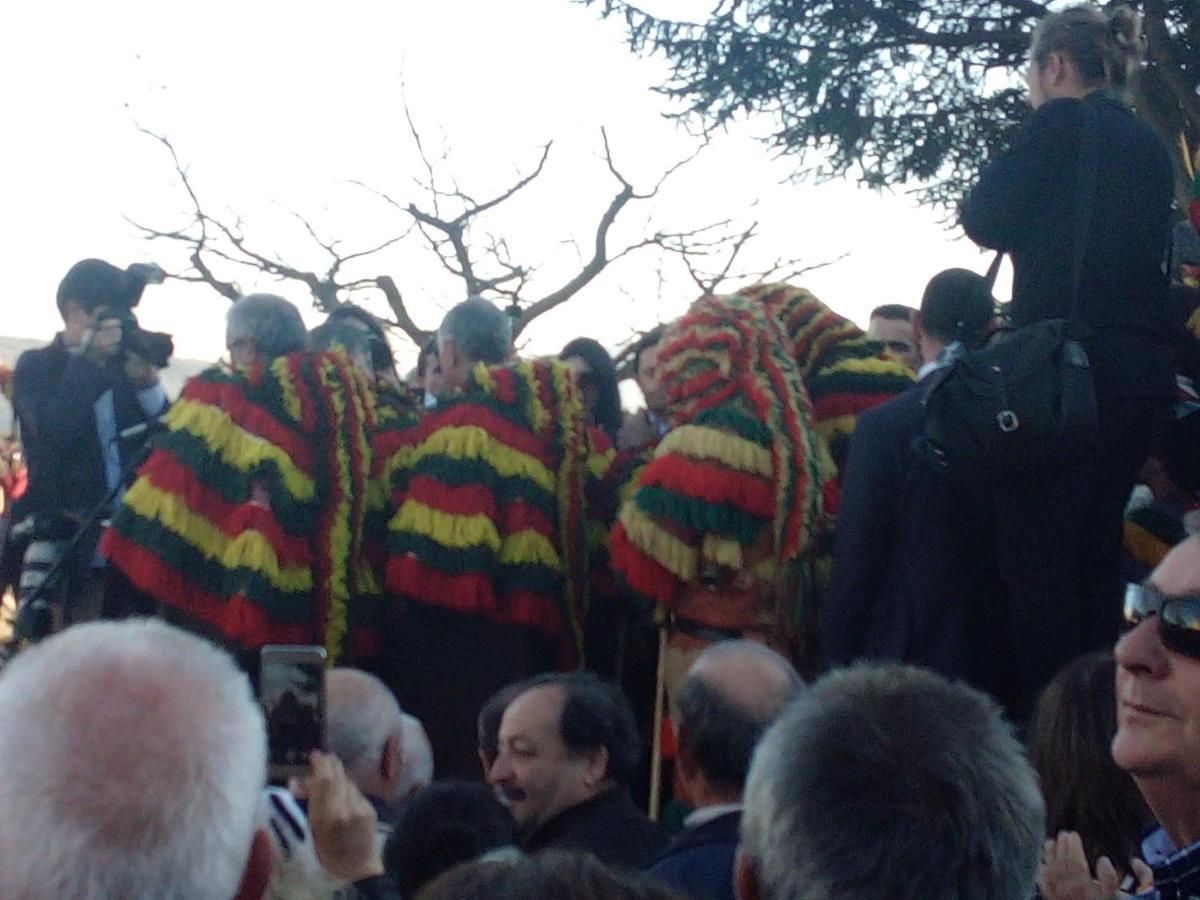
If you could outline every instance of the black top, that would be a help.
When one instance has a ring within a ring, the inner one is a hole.
[[[851,442],[844,478],[831,583],[819,610],[823,649],[830,664],[846,665],[860,659],[918,664],[950,677],[966,677],[968,670],[967,618],[963,600],[972,578],[979,578],[979,554],[975,551],[981,530],[968,505],[920,450],[925,416],[922,400],[930,375],[899,396],[860,415]]]
[[[693,828],[687,828],[646,873],[649,877],[694,900],[734,900],[733,875],[741,818],[741,812],[731,812]]]
[[[961,209],[961,221],[968,236],[981,245],[1011,253],[1015,268],[1012,315],[1017,326],[1070,315],[1074,219],[1080,146],[1085,132],[1084,102],[1093,106],[1097,152],[1096,190],[1079,291],[1079,318],[1096,332],[1088,347],[1096,373],[1097,391],[1108,396],[1139,397],[1169,395],[1173,388],[1173,371],[1167,352],[1167,281],[1163,266],[1170,235],[1174,180],[1170,157],[1159,136],[1110,92],[1096,92],[1083,99],[1055,99],[1039,108],[1006,154],[989,165]]]
[[[50,346],[25,352],[18,360],[14,374],[13,407],[21,428],[21,437],[29,472],[29,488],[21,509],[21,515],[35,514],[84,513],[107,496],[108,486],[97,427],[95,403],[106,391],[113,389],[115,423],[118,430],[146,421],[133,386],[121,375],[117,362],[102,367],[67,349],[60,335]],[[138,448],[123,442],[119,446],[123,466]],[[131,443],[142,444],[145,436]]]
[[[576,850],[590,853],[607,865],[626,870],[643,870],[667,844],[663,834],[633,802],[625,789],[613,789],[561,813],[537,829],[525,842],[524,849],[531,854],[545,849]]]

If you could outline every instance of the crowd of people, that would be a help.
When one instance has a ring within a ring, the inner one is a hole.
[[[160,270],[84,259],[58,285],[63,330],[49,347],[24,354],[10,381],[29,476],[9,513],[4,572],[16,572],[17,632],[0,673],[0,898],[739,898],[749,900],[1200,898],[1200,403],[1195,291],[1172,211],[1176,177],[1163,142],[1120,98],[1139,47],[1139,20],[1126,8],[1075,7],[1046,16],[1034,34],[1028,77],[1033,116],[1010,150],[990,166],[961,209],[966,234],[1014,261],[1014,300],[998,306],[990,278],[957,268],[933,275],[917,307],[880,305],[865,331],[798,286],[766,283],[696,300],[682,317],[640,337],[628,356],[645,408],[623,414],[614,359],[592,338],[572,339],[555,358],[522,359],[514,350],[510,312],[476,296],[450,308],[406,379],[397,372],[383,322],[347,303],[310,331],[286,298],[252,293],[227,312],[227,360],[192,378],[173,402],[158,383],[167,337],[141,331],[131,311]],[[312,749],[298,777],[282,777],[260,695],[260,666],[280,644],[325,659]],[[1083,399],[1080,435],[1060,425]],[[980,421],[969,441],[944,423]],[[1060,427],[1038,432],[1042,408]]]

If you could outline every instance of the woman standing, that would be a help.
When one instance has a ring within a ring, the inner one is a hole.
[[[1027,78],[1033,115],[1008,152],[988,167],[961,210],[966,233],[979,244],[1010,253],[1015,269],[1012,317],[1018,327],[1049,319],[1070,317],[1074,290],[1076,208],[1082,145],[1092,141],[1096,189],[1083,247],[1077,319],[1091,331],[1085,344],[1094,374],[1100,422],[1100,449],[1093,459],[1076,459],[1068,469],[1042,473],[1029,484],[1001,485],[995,497],[997,565],[1008,599],[1008,635],[1016,658],[993,662],[1024,683],[1016,687],[1023,710],[1060,665],[1084,650],[1110,647],[1119,629],[1122,510],[1173,389],[1173,370],[1166,344],[1167,284],[1162,266],[1169,235],[1174,184],[1172,165],[1163,142],[1120,99],[1142,44],[1138,20],[1126,6],[1105,14],[1086,4],[1046,16],[1034,33]]]

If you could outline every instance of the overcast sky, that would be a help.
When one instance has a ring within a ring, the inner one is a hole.
[[[422,199],[413,179],[423,173],[401,110],[406,95],[428,150],[465,191],[480,197],[502,188],[535,163],[544,142],[555,142],[543,177],[483,223],[486,231],[508,240],[516,262],[539,266],[528,295],[535,299],[571,276],[616,185],[602,161],[599,128],[606,126],[616,162],[637,188],[648,188],[674,162],[694,151],[696,140],[663,116],[666,101],[651,90],[666,74],[662,60],[635,58],[626,48],[623,25],[567,0],[438,0],[434,2],[159,2],[47,3],[8,4],[0,37],[0,113],[8,126],[0,154],[0,236],[8,277],[5,334],[49,338],[60,325],[54,305],[56,283],[76,259],[98,255],[120,264],[153,258],[169,269],[183,268],[177,251],[142,241],[122,216],[167,229],[186,224],[188,207],[168,157],[134,123],[170,136],[211,213],[241,218],[248,241],[300,267],[320,267],[325,258],[290,215],[301,212],[322,235],[357,250],[401,233],[410,224],[402,214],[349,182],[360,180],[403,201]],[[760,235],[747,249],[744,265],[752,270],[782,256],[816,263],[849,253],[845,260],[798,279],[836,309],[861,322],[879,302],[917,303],[927,278],[948,265],[984,268],[986,260],[972,245],[901,193],[877,194],[848,183],[786,185],[793,160],[775,161],[755,139],[769,124],[751,121],[718,138],[650,203],[627,209],[611,236],[616,249],[658,229],[685,229],[727,218],[760,222]],[[591,334],[614,349],[633,332],[678,315],[697,292],[677,263],[646,250],[620,261],[575,299],[527,331],[529,352],[552,352],[576,334]],[[209,290],[170,283],[148,291],[139,312],[144,326],[173,331],[180,356],[212,360],[222,354],[224,299]],[[350,273],[393,275],[419,324],[430,329],[463,292],[414,237]],[[243,289],[276,289],[310,312],[311,300],[298,285],[278,285],[244,270],[235,275]],[[646,5],[678,15],[701,16],[712,0],[670,0]],[[412,360],[413,349],[398,341],[402,361]]]

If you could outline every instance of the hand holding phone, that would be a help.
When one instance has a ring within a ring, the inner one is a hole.
[[[310,756],[314,750],[324,750],[326,743],[325,649],[318,646],[269,645],[262,648],[260,667],[260,701],[267,724],[269,756],[269,774],[272,781],[308,774]]]

